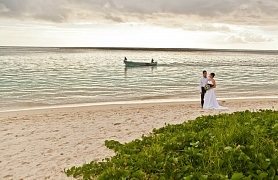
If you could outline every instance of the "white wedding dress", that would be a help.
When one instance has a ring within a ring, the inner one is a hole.
[[[204,99],[204,102],[203,109],[211,109],[222,110],[226,110],[229,108],[221,106],[220,106],[217,101],[215,93],[214,88],[210,88],[210,89],[206,91]],[[213,85],[212,81],[208,81],[208,85],[209,84]]]

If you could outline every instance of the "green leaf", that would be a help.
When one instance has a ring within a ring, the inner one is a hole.
[[[257,179],[262,180],[268,176],[268,173],[264,173],[266,172],[262,173],[257,177],[259,178]]]
[[[241,173],[234,173],[231,178],[231,180],[239,180],[243,179],[244,175]]]
[[[192,179],[192,175],[185,177],[184,180],[191,180]]]
[[[226,151],[230,151],[234,149],[230,146],[228,146],[223,149]]]

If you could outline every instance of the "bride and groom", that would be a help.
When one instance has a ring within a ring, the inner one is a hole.
[[[200,88],[201,100],[201,104],[203,109],[214,109],[221,110],[228,109],[227,107],[223,107],[218,104],[215,93],[214,89],[216,88],[216,82],[214,79],[215,75],[214,73],[210,73],[209,78],[207,76],[207,72],[205,71],[203,71],[203,76],[200,80]]]

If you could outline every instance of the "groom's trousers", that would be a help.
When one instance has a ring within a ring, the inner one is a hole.
[[[204,87],[202,87],[201,101],[201,104],[203,108],[204,102],[204,98],[206,91]]]

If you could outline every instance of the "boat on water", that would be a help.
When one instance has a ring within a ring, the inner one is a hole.
[[[141,62],[136,62],[124,60],[124,64],[127,66],[157,66],[157,62],[153,62],[153,60],[151,63]]]

